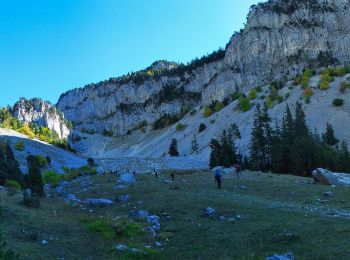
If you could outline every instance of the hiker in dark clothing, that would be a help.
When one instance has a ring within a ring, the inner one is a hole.
[[[237,179],[240,179],[241,167],[239,164],[236,164],[235,167],[236,171]]]
[[[154,167],[154,173],[157,180],[158,177],[158,173]]]
[[[174,181],[174,178],[175,176],[173,172],[171,174],[172,181]]]
[[[221,173],[219,169],[216,169],[215,172],[215,182],[217,182],[219,190],[220,188],[221,190],[222,177]]]
[[[133,171],[133,176],[136,176],[136,171]]]

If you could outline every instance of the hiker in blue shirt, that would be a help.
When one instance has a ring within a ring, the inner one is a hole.
[[[220,189],[221,189],[222,178],[221,171],[220,169],[216,169],[215,172],[215,182],[217,182],[219,190]]]

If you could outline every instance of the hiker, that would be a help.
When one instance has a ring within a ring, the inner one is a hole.
[[[220,170],[221,169],[216,169],[215,172],[215,182],[217,182],[219,190],[220,188],[221,190],[222,176]]]
[[[154,173],[157,180],[158,177],[158,173],[154,167]]]
[[[173,172],[171,174],[172,181],[174,181],[174,178],[175,176]]]
[[[136,171],[133,171],[133,176],[136,176]]]
[[[237,174],[237,179],[240,179],[241,168],[240,164],[236,164],[235,166],[236,176]]]

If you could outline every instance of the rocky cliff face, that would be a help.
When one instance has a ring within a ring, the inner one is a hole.
[[[17,102],[16,102],[11,111],[14,117],[20,121],[27,124],[34,123],[39,126],[43,126],[48,128],[53,131],[57,132],[57,133],[61,139],[69,137],[70,132],[69,128],[66,122],[62,113],[60,112],[52,105],[49,102],[36,98],[29,100],[22,98]]]
[[[90,132],[105,132],[121,135],[145,121],[151,123],[166,114],[178,114],[184,106],[206,105],[215,100],[221,101],[237,90],[244,92],[250,88],[284,78],[291,78],[300,73],[305,67],[318,68],[331,64],[350,62],[350,4],[349,0],[272,0],[252,7],[247,19],[247,24],[244,29],[233,35],[225,50],[216,52],[209,56],[185,66],[166,62],[159,62],[140,72],[116,78],[70,91],[62,95],[59,100],[57,106],[64,114],[66,118],[74,122],[78,129]]]

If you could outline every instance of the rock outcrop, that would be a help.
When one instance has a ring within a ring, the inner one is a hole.
[[[109,135],[124,135],[128,130],[137,128],[143,122],[151,123],[167,114],[178,114],[186,106],[206,105],[216,100],[222,101],[237,90],[244,92],[253,87],[285,78],[291,78],[300,73],[305,67],[318,68],[331,64],[340,63],[348,63],[350,59],[350,29],[349,25],[350,9],[350,4],[348,0],[271,0],[252,7],[247,19],[247,23],[244,29],[234,34],[224,50],[219,51],[185,66],[163,61],[157,62],[143,71],[101,82],[67,92],[60,97],[57,106],[65,115],[67,119],[73,121],[78,129],[91,133],[105,133]]]
[[[312,172],[312,175],[315,180],[320,183],[324,185],[329,185],[342,186],[349,187],[350,185],[350,176],[349,174],[341,173],[334,173],[324,169],[320,168]]]
[[[29,100],[22,98],[16,103],[11,110],[13,116],[23,123],[31,124],[32,122],[38,126],[46,127],[53,131],[55,131],[61,139],[69,137],[70,131],[67,121],[65,121],[63,114],[56,109],[53,105],[46,101],[36,98]]]

